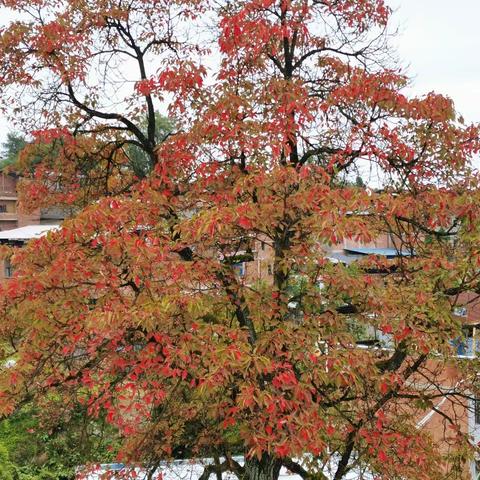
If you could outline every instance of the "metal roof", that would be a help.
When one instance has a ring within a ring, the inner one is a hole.
[[[344,253],[338,252],[330,252],[326,258],[333,262],[334,263],[342,263],[347,265],[360,259],[364,256],[362,255],[345,255]]]
[[[406,251],[399,251],[394,248],[379,248],[357,247],[351,247],[343,249],[348,253],[352,253],[358,255],[375,255],[384,256],[388,258],[392,258],[402,256],[411,256],[411,253]]]
[[[10,230],[0,231],[0,241],[27,241],[36,238],[38,238],[46,234],[50,231],[58,229],[60,225],[30,225]]]

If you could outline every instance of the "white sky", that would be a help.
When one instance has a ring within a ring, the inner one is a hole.
[[[479,28],[480,10],[480,0],[394,0],[391,4],[396,10],[392,20],[399,26],[399,35],[396,41],[399,54],[405,65],[409,65],[408,72],[413,79],[413,88],[415,93],[425,93],[433,91],[447,95],[454,100],[457,111],[470,121],[476,122],[480,121],[480,32]]]
[[[480,0],[409,0],[391,0],[387,2],[395,9],[391,24],[399,26],[399,33],[394,42],[399,55],[413,80],[413,92],[419,94],[434,91],[445,94],[454,100],[458,112],[462,114],[466,120],[476,122],[480,121],[480,61],[478,57],[480,50],[480,33],[479,29],[480,9]],[[0,118],[0,142],[4,139],[9,127],[4,119]]]

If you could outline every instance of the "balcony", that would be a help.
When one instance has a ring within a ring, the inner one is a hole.
[[[18,214],[15,212],[0,212],[0,222],[5,221],[16,221],[18,218]]]

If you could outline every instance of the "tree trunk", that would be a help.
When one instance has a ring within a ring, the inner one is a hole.
[[[243,480],[277,480],[279,476],[281,466],[281,462],[268,454],[264,453],[260,460],[256,457],[250,458],[245,460]]]

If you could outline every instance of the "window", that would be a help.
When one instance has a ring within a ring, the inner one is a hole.
[[[262,251],[265,250],[265,243],[263,240],[261,243],[261,249]]]
[[[5,260],[4,265],[4,274],[5,278],[11,278],[13,275],[13,268],[9,260]]]
[[[267,269],[269,275],[272,275],[273,273],[272,265],[270,264],[268,264]]]
[[[455,339],[450,342],[455,349],[458,356],[467,357],[474,357],[478,353],[480,353],[480,339],[477,335],[477,326],[472,325],[468,325],[463,327],[463,335]]]
[[[453,310],[453,314],[457,316],[466,317],[467,315],[467,308],[463,306],[464,307],[455,307]]]
[[[246,270],[245,266],[245,262],[241,262],[239,263],[233,264],[233,267],[234,271],[238,276],[243,277],[245,276]]]
[[[456,348],[456,352],[458,356],[472,356],[473,352],[473,345],[472,340],[474,339],[466,337],[468,338],[459,338],[453,341],[452,343],[455,348]]]
[[[0,213],[6,213],[7,211],[7,205],[5,204],[0,204]]]
[[[477,397],[476,395],[474,402],[474,415],[475,423],[476,425],[480,425],[480,397]]]
[[[473,479],[476,480],[480,480],[480,461],[478,458],[474,460],[473,465]]]

